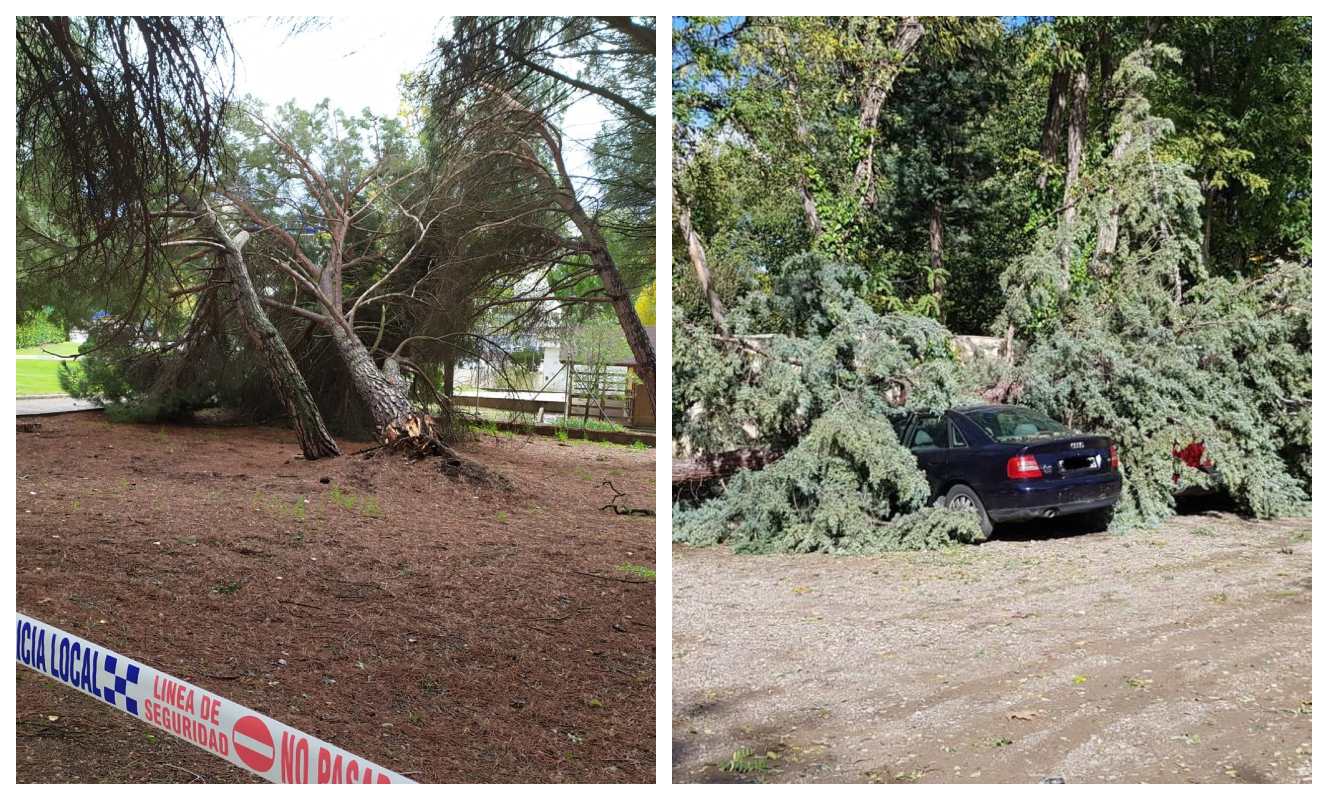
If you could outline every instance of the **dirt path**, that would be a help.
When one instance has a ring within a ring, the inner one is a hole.
[[[485,438],[462,447],[466,454],[509,476],[519,488],[511,495],[442,478],[429,462],[409,464],[396,457],[303,462],[289,432],[280,429],[114,425],[98,413],[45,417],[40,433],[20,433],[17,448],[17,609],[173,674],[421,781],[654,781],[655,584],[621,569],[628,564],[654,568],[654,520],[598,511],[611,495],[598,484],[609,478],[638,506],[653,507],[654,451],[517,437]],[[33,672],[16,670],[17,776],[20,782],[240,782],[254,778],[223,761]],[[364,445],[343,441],[347,453]]]
[[[1302,782],[1311,778],[1311,544],[1308,518],[1264,523],[1212,514],[1176,518],[1162,529],[1129,535],[1085,534],[1057,538],[1054,527],[1014,533],[1029,540],[1005,540],[943,552],[895,554],[882,557],[736,556],[722,548],[674,549],[673,761],[675,781],[760,781],[1035,782],[1052,777],[1071,782]],[[752,772],[724,771],[739,747],[767,757],[768,767],[743,758]]]

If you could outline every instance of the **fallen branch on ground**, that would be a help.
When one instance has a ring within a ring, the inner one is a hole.
[[[602,487],[606,487],[615,493],[614,497],[606,504],[600,507],[600,511],[611,510],[618,515],[651,517],[655,516],[655,512],[649,509],[624,506],[617,505],[618,498],[627,496],[626,493],[617,490],[610,480],[605,479],[601,484]]]

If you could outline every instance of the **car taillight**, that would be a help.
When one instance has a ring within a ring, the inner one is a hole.
[[[1114,471],[1119,470],[1119,460],[1117,448],[1113,443],[1109,448],[1110,468]]]
[[[1042,478],[1042,471],[1035,457],[1030,455],[1019,455],[1009,459],[1007,463],[1007,477],[1014,479]]]

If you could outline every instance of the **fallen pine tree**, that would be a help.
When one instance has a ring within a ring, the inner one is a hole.
[[[762,331],[759,347],[733,345],[731,337],[713,337],[704,326],[685,323],[675,326],[674,435],[694,457],[680,459],[679,478],[685,483],[729,475],[722,488],[680,494],[675,512],[674,540],[698,544],[728,543],[745,552],[860,552],[933,546],[981,539],[976,519],[927,507],[927,484],[912,455],[898,443],[890,420],[900,413],[898,386],[909,385],[909,403],[941,406],[973,394],[977,387],[950,348],[948,332],[934,321],[918,317],[875,313],[857,294],[865,273],[858,268],[809,255],[796,257],[781,265],[770,292],[753,292],[726,317],[736,332]]]

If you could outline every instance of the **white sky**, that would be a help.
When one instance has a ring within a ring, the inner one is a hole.
[[[450,32],[450,22],[442,17],[415,17],[385,14],[373,17],[335,18],[326,20],[322,27],[293,36],[287,35],[292,21],[253,17],[225,19],[238,57],[235,80],[237,97],[252,94],[272,108],[293,99],[306,109],[326,98],[350,115],[367,107],[380,116],[396,116],[402,110],[398,82],[402,73],[420,69],[440,36]],[[590,176],[589,152],[578,142],[591,139],[610,116],[597,99],[582,97],[568,110],[562,124],[568,170],[574,175]]]

